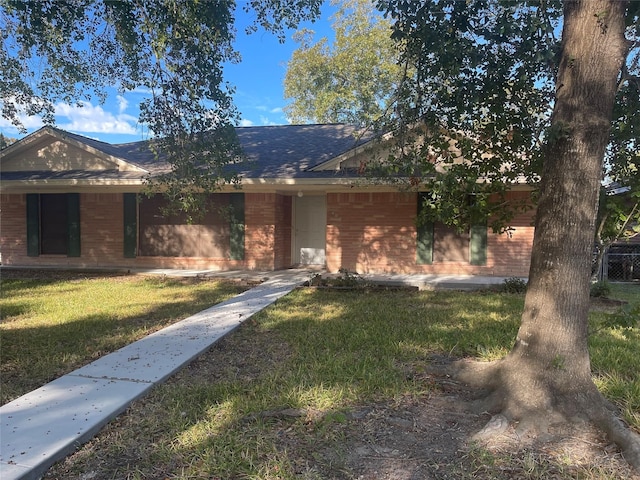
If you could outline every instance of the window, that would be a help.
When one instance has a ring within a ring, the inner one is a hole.
[[[67,223],[68,223],[67,208],[67,199],[65,194],[49,194],[45,195],[41,195],[40,202],[40,254],[66,254],[68,246]]]
[[[203,217],[192,223],[187,222],[186,216],[180,213],[166,216],[167,200],[161,194],[142,199],[139,205],[138,234],[139,256],[195,257],[226,258],[234,260],[243,260],[245,252],[245,205],[243,193],[217,193],[212,195],[210,209]]]
[[[27,252],[29,256],[38,256],[43,254],[75,256],[80,256],[80,229],[79,194],[70,193],[66,194],[27,194]]]
[[[426,193],[418,193],[418,213],[417,236],[416,263],[421,264],[444,263],[448,262],[467,263],[474,265],[486,265],[487,259],[487,225],[473,225],[470,229],[468,234],[460,234],[455,228],[439,223],[434,224],[420,219],[425,203]]]

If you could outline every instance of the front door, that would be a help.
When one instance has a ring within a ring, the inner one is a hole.
[[[293,259],[295,264],[306,265],[325,266],[326,228],[326,198],[324,195],[320,196],[311,195],[309,196],[295,197],[294,208],[294,227],[295,231]]]

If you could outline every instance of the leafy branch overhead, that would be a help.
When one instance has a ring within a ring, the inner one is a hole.
[[[2,39],[0,56],[3,72],[0,82],[2,116],[24,131],[20,118],[24,115],[40,115],[46,124],[54,124],[56,103],[79,104],[96,98],[104,102],[107,87],[115,87],[121,92],[137,90],[147,94],[140,106],[139,125],[148,130],[150,146],[160,161],[169,161],[173,167],[172,173],[152,182],[151,186],[166,190],[188,214],[195,215],[203,208],[201,192],[211,192],[235,178],[233,172],[225,168],[228,163],[237,161],[241,153],[232,125],[238,121],[238,113],[232,99],[233,87],[224,80],[223,65],[241,60],[234,48],[236,2],[232,0],[202,1],[147,0],[143,1],[77,0],[72,1],[28,2],[21,0],[0,0],[0,35]],[[280,32],[294,22],[317,15],[320,1],[308,1],[308,7],[294,11],[294,2],[287,0],[264,0],[248,2],[247,8],[256,8],[256,23]]]
[[[567,138],[575,126],[552,119],[564,14],[561,2],[487,2],[444,0],[430,2],[380,1],[374,2],[383,15],[375,12],[370,1],[333,2],[341,7],[334,18],[334,41],[323,38],[314,42],[313,31],[298,31],[299,46],[289,63],[285,81],[285,94],[292,99],[287,112],[295,121],[334,122],[347,121],[393,134],[394,147],[390,149],[387,136],[374,161],[368,161],[366,172],[377,180],[399,183],[409,188],[429,191],[426,221],[441,221],[461,228],[490,217],[494,231],[503,231],[513,216],[531,204],[533,199],[507,202],[506,191],[516,182],[538,183],[542,170],[543,145]],[[619,178],[622,170],[635,171],[639,153],[637,142],[640,119],[638,100],[638,44],[637,7],[633,1],[627,13],[627,36],[633,43],[618,81],[619,85],[604,176]],[[578,54],[568,56],[568,64],[574,68],[582,57]],[[607,21],[600,15],[600,24]]]

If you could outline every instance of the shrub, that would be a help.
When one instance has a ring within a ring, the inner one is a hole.
[[[363,278],[356,272],[352,272],[345,268],[341,267],[339,270],[339,276],[335,278],[332,282],[334,286],[349,287],[363,287],[365,283]]]
[[[607,297],[611,292],[611,288],[607,281],[599,281],[591,285],[590,294],[591,297]]]
[[[525,293],[527,286],[527,282],[520,278],[516,277],[512,277],[504,280],[504,282],[502,287],[502,291],[506,293],[511,293],[518,294]]]

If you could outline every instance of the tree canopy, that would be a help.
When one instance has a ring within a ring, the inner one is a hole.
[[[396,131],[402,145],[414,145],[419,136],[422,148],[408,150],[411,154],[380,158],[380,166],[385,174],[403,172],[406,178],[419,177],[421,187],[431,191],[432,208],[423,210],[442,220],[460,226],[470,225],[479,218],[490,216],[495,219],[494,230],[501,230],[511,214],[504,202],[504,188],[520,178],[534,185],[539,179],[542,169],[543,146],[545,142],[565,134],[563,125],[550,122],[555,99],[564,14],[561,1],[499,2],[441,0],[430,2],[406,2],[390,0],[378,2],[378,6],[393,20],[393,37],[402,47],[401,62],[412,67],[412,74],[405,77],[396,98],[397,116],[383,127],[387,130]],[[626,33],[632,46],[624,70],[620,72],[616,108],[607,155],[607,175],[625,182],[638,171],[640,148],[637,143],[640,114],[636,104],[639,90],[638,43],[637,4],[628,8]],[[470,195],[475,199],[472,209],[459,209],[460,199]]]
[[[284,96],[293,100],[284,108],[290,120],[295,123],[347,123],[362,126],[371,126],[387,113],[392,101],[392,95],[402,76],[401,66],[396,62],[399,54],[396,44],[391,38],[390,22],[382,17],[370,0],[332,0],[333,4],[339,7],[333,18],[332,27],[336,38],[332,41],[325,37],[313,43],[314,32],[309,30],[298,31],[294,37],[300,45],[288,63],[284,84]]]
[[[234,181],[234,175],[224,166],[241,155],[233,127],[239,117],[232,100],[233,86],[225,82],[223,65],[241,60],[233,45],[235,36],[234,19],[236,4],[234,0],[201,1],[147,0],[143,2],[100,0],[47,1],[0,0],[0,63],[4,66],[0,82],[0,98],[2,116],[21,128],[20,114],[40,115],[46,124],[54,124],[54,104],[59,101],[78,105],[93,98],[104,101],[107,86],[113,86],[122,92],[140,89],[149,95],[140,105],[139,123],[150,132],[149,142],[158,157],[170,161],[173,167],[172,173],[153,180],[152,186],[161,186],[178,207],[191,216],[202,213],[204,196],[198,193],[215,191],[221,184]],[[290,0],[251,0],[243,8],[255,10],[255,25],[270,29],[282,37],[284,28],[293,28],[300,20],[317,16],[321,0],[294,2]]]
[[[334,23],[335,40],[332,45],[327,38],[312,43],[312,31],[299,32],[300,47],[289,62],[285,83],[285,94],[293,99],[287,110],[293,121],[345,121],[394,132],[399,147],[390,152],[383,148],[377,161],[369,165],[369,172],[380,179],[400,182],[429,191],[426,220],[438,220],[463,228],[490,216],[495,231],[503,230],[511,215],[527,205],[505,204],[504,195],[511,182],[523,180],[536,185],[541,174],[543,145],[546,139],[563,135],[562,126],[551,124],[563,15],[561,2],[461,2],[444,0],[435,2],[378,1],[377,5],[385,14],[385,18],[373,13],[371,1],[345,2]],[[619,89],[604,174],[608,180],[631,185],[637,170],[640,149],[637,144],[638,132],[638,34],[633,5],[628,14],[628,37],[635,42],[619,80]],[[461,207],[460,198],[474,198]],[[385,48],[371,46],[371,39]],[[390,69],[390,63],[397,63],[397,69]],[[394,42],[390,43],[391,24]]]

